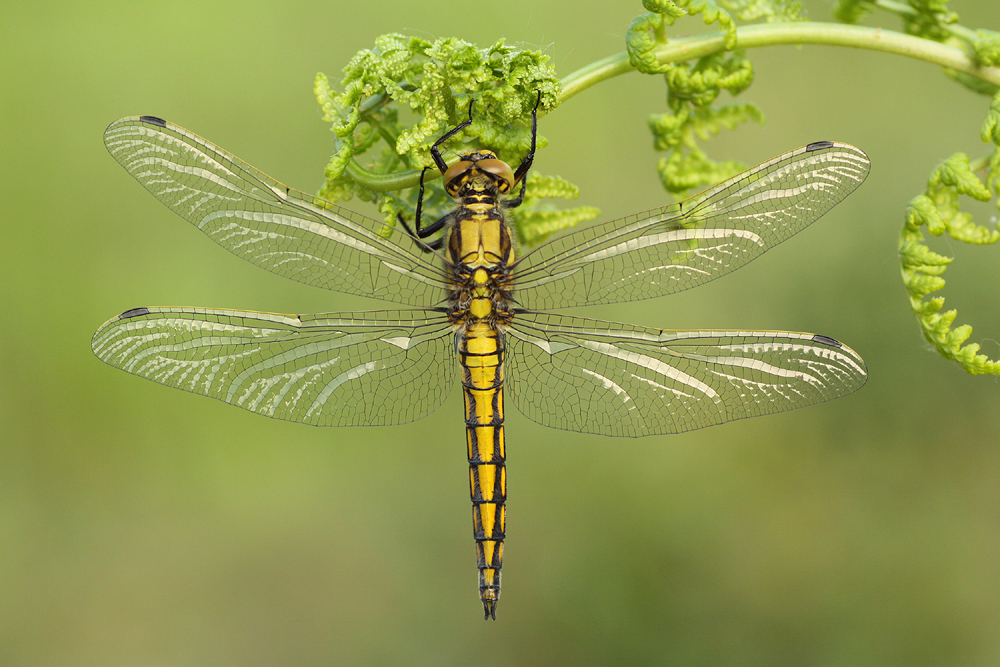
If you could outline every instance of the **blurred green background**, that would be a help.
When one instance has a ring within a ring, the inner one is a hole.
[[[382,32],[461,37],[485,47],[501,37],[547,51],[561,76],[617,51],[640,2],[193,2],[4,2],[0,33],[0,184],[2,199],[0,370],[0,666],[375,665],[515,664],[520,665],[995,665],[1000,663],[1000,453],[997,379],[972,377],[928,351],[906,306],[894,248],[904,209],[938,161],[958,150],[985,154],[977,134],[989,102],[952,83],[933,66],[889,55],[823,47],[779,47],[751,52],[757,82],[740,97],[760,104],[769,122],[724,134],[708,146],[712,155],[753,164],[813,140],[854,142],[870,155],[874,168],[865,186],[817,224],[735,275],[668,299],[581,311],[587,316],[672,328],[742,327],[815,331],[844,340],[866,358],[872,379],[851,397],[805,410],[669,437],[614,439],[547,430],[509,411],[509,536],[498,622],[483,624],[477,593],[459,391],[431,418],[401,427],[322,429],[264,419],[230,406],[147,382],[101,364],[89,351],[91,333],[108,317],[138,305],[207,306],[298,313],[381,306],[276,278],[224,252],[153,199],[108,156],[100,140],[106,124],[123,115],[156,114],[192,129],[295,188],[317,189],[333,142],[310,91],[317,70],[331,75]],[[539,122],[550,144],[535,160],[540,171],[568,177],[608,219],[663,204],[645,118],[665,108],[662,80],[631,73],[590,89]],[[941,243],[935,249],[959,256],[948,276],[948,301],[993,358],[1000,356],[996,250]],[[999,28],[993,2],[952,2],[967,26]],[[828,21],[828,4],[813,1],[811,18]],[[675,32],[703,32],[701,20],[687,20]],[[983,204],[981,222],[997,211]]]

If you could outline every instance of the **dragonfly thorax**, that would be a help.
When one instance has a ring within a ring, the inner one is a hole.
[[[482,266],[457,272],[455,281],[449,299],[451,307],[449,316],[452,323],[462,330],[472,325],[484,325],[489,329],[503,329],[511,322],[511,278],[509,270],[503,264],[486,268]]]
[[[484,326],[488,330],[504,327],[510,319],[511,266],[514,260],[514,249],[510,231],[506,224],[499,195],[509,191],[513,182],[513,174],[509,166],[488,151],[467,154],[446,173],[447,189],[460,203],[454,211],[448,238],[448,258],[454,274],[451,295],[451,321],[462,328],[470,326]]]

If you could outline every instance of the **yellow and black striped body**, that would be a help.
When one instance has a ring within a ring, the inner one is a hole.
[[[462,372],[474,533],[480,574],[480,592],[486,618],[495,618],[496,603],[499,596],[505,526],[506,487],[503,394],[504,331],[511,318],[509,307],[510,274],[507,268],[514,259],[511,239],[493,181],[472,168],[463,178],[459,208],[455,211],[448,246],[448,254],[455,276],[451,298],[451,319],[456,328],[456,340]]]

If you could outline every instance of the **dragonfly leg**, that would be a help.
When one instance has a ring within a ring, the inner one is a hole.
[[[539,90],[535,106],[532,111],[532,123],[531,146],[529,151],[516,170],[514,174],[515,179],[514,184],[521,183],[521,188],[520,192],[516,198],[501,202],[504,208],[515,208],[521,205],[525,196],[526,186],[526,175],[532,164],[536,146],[537,124],[537,110],[540,103],[541,93]]]
[[[443,247],[444,237],[441,237],[434,241],[429,243],[424,243],[411,229],[401,214],[397,214],[397,219],[411,238],[423,252],[427,253],[435,250],[439,250]],[[446,218],[449,216],[443,216]]]
[[[532,164],[536,148],[537,124],[537,112],[541,99],[541,93],[540,89],[537,93],[536,103],[532,111],[532,120],[531,143],[529,151],[515,171],[514,174],[514,184],[520,183],[526,175]],[[519,205],[523,195],[523,187],[521,194],[516,201]]]
[[[422,227],[422,209],[425,190],[425,175],[429,167],[425,167],[421,172],[417,204],[415,209],[414,232],[410,229],[401,215],[397,216],[401,224],[424,252],[440,249],[443,245],[443,238],[430,243],[424,243],[420,241],[444,228],[453,219],[453,213],[448,213],[426,227]],[[436,166],[442,173],[446,172],[448,167],[438,149],[442,143],[472,123],[472,113],[475,97],[469,101],[468,118],[463,122],[439,138],[431,147],[431,154]]]
[[[519,195],[513,199],[502,201],[501,204],[503,208],[515,208],[521,205],[525,196],[526,186],[526,178],[521,183],[521,189]]]
[[[415,233],[409,227],[400,213],[396,216],[407,232],[424,252],[440,249],[443,245],[443,237],[426,245],[420,241],[437,232],[447,225],[454,215],[452,211],[426,227],[422,227],[422,208],[425,189],[424,177],[428,168],[426,166],[421,173],[417,204],[415,211]]]
[[[429,167],[425,167],[421,173],[418,196],[415,212],[415,221],[414,221],[417,238],[424,239],[441,229],[445,225],[450,214],[443,217],[425,228],[421,226],[422,218],[422,207],[425,189],[424,177]]]
[[[431,154],[435,164],[442,174],[446,172],[448,167],[438,150],[438,146],[468,126],[472,123],[472,111],[475,98],[471,98],[469,103],[468,118],[460,124],[443,135],[431,146]]]

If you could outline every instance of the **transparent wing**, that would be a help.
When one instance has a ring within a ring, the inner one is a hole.
[[[452,327],[442,313],[425,310],[308,315],[298,316],[238,311],[185,308],[136,308],[106,322],[96,333],[91,344],[96,355],[110,365],[169,386],[218,399],[256,413],[279,419],[329,426],[401,424],[426,416],[443,402],[458,377]]]
[[[104,135],[105,143],[112,156],[154,196],[229,251],[265,269],[303,283],[337,291],[408,304],[431,305],[441,300],[445,294],[441,272],[431,262],[437,255],[421,253],[404,235],[399,245],[378,235],[383,223],[339,207],[281,184],[220,148],[178,126],[154,117],[127,117],[111,123]]]
[[[818,219],[863,182],[871,165],[863,152],[851,145],[829,142],[817,142],[774,158],[685,201],[574,232],[531,251],[514,265],[514,297],[525,309],[536,310],[638,300],[676,292],[700,285],[741,267]]]
[[[864,362],[853,350],[830,338],[814,334],[768,331],[672,331],[548,314],[518,314],[506,335],[508,397],[528,418],[547,426],[581,432],[630,437],[687,431],[738,419],[790,410],[846,395],[863,386],[867,377]]]

